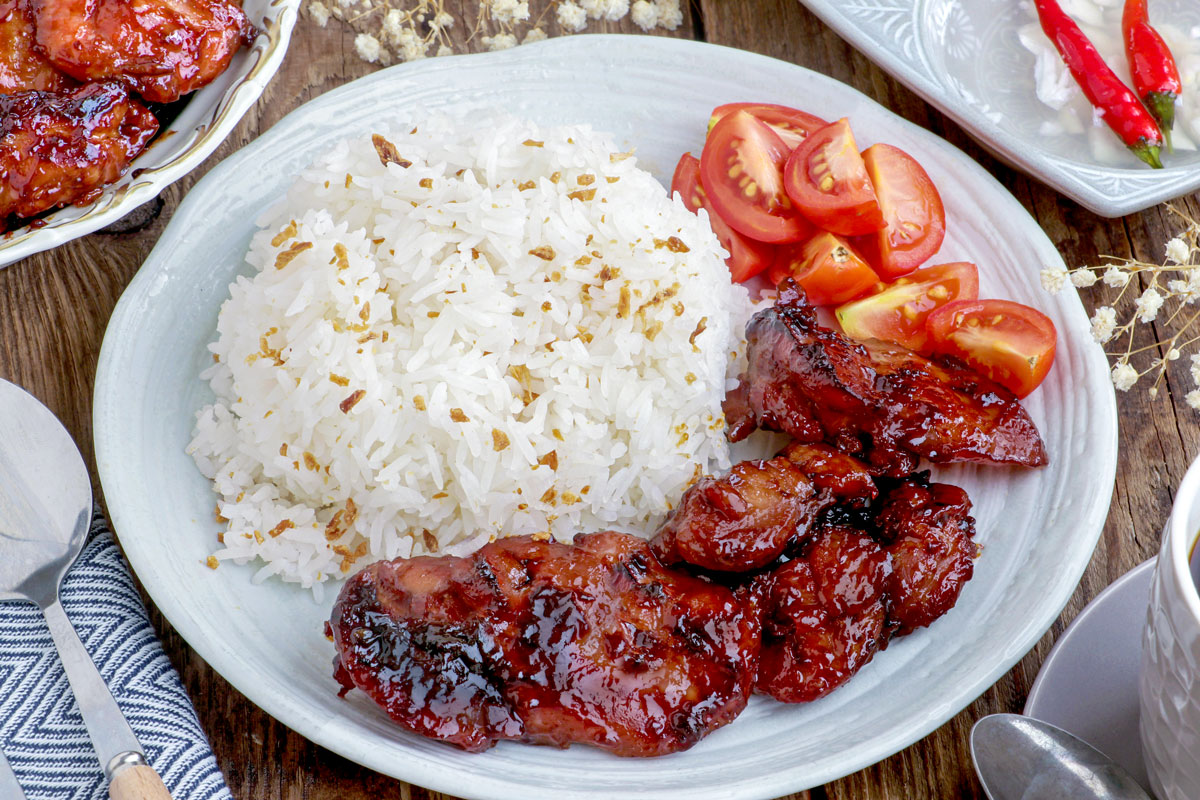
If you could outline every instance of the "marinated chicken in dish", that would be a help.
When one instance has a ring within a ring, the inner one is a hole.
[[[751,582],[747,591],[763,615],[763,645],[756,688],[784,702],[808,702],[828,693],[846,681],[894,636],[904,635],[929,624],[953,608],[964,584],[972,577],[975,553],[973,520],[969,515],[971,505],[964,490],[950,484],[928,483],[928,472],[907,477],[888,490],[874,510],[856,509],[825,515],[793,559]]]
[[[885,495],[875,518],[876,534],[890,556],[891,569],[886,586],[889,599],[889,625],[895,629],[895,635],[903,635],[930,624],[954,606],[965,583],[972,577],[976,547],[973,541],[974,521],[969,514],[971,503],[965,491],[953,485],[928,482],[928,473],[922,473],[898,484]]]
[[[150,102],[168,103],[210,82],[225,70],[234,54],[243,45],[249,45],[256,33],[239,6],[230,0],[31,0],[36,20],[37,42],[52,63],[61,71],[81,81],[118,80]]]
[[[887,643],[885,592],[889,559],[881,546],[865,533],[852,527],[832,525],[821,528],[802,557],[795,558],[754,581],[749,588],[763,615],[763,644],[756,689],[786,703],[812,702],[846,682]]]
[[[867,462],[875,474],[900,477],[913,471],[922,456],[935,463],[970,461],[1039,466],[1048,462],[1044,446],[1031,418],[1009,391],[952,360],[933,362],[895,345],[878,342],[862,345],[818,324],[815,313],[793,282],[784,283],[775,307],[757,313],[747,327],[749,367],[738,388],[725,400],[730,440],[741,440],[757,427],[786,432],[800,442],[824,441]]]
[[[730,589],[663,567],[642,538],[604,531],[577,536],[573,546],[518,536],[493,542],[467,557],[422,557],[375,563],[353,576],[342,589],[328,627],[336,646],[335,675],[346,690],[360,688],[406,729],[478,752],[505,738],[562,747],[577,742],[591,744],[623,756],[651,756],[687,749],[710,731],[731,721],[744,707],[753,686],[760,639],[757,616]]]
[[[63,93],[28,92],[0,95],[0,224],[11,215],[27,217],[55,207],[90,201],[105,184],[117,178],[133,158],[143,150],[157,129],[157,121],[143,105],[131,97],[123,86],[113,82],[90,84]]]
[[[863,462],[828,445],[817,443],[791,442],[779,454],[799,467],[818,490],[827,493],[831,499],[837,503],[856,507],[864,505],[877,497],[878,491],[870,471]]]
[[[743,572],[764,567],[778,558],[797,531],[811,523],[823,504],[807,475],[789,459],[779,457],[766,461],[746,461],[738,463],[721,478],[706,476],[686,491],[676,508],[654,537],[652,547],[663,563],[672,564],[683,562],[709,570]]]
[[[56,69],[36,44],[34,21],[30,4],[31,0],[0,0],[0,94],[8,94],[25,91],[56,91],[74,86],[75,82]]]

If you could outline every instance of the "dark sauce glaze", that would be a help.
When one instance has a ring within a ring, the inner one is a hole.
[[[484,546],[472,556],[404,559],[371,565],[350,579],[339,596],[328,626],[337,650],[335,673],[344,690],[362,689],[404,728],[475,752],[507,739],[564,747],[581,741],[626,757],[659,755],[689,748],[710,731],[731,721],[744,708],[752,687],[760,640],[757,616],[729,589],[662,566],[643,539],[606,531],[578,536],[573,546],[516,536]]]
[[[0,96],[0,220],[10,216],[29,217],[51,208],[91,202],[106,184],[116,179],[156,132],[158,124],[151,113],[119,84],[111,82],[88,84],[68,92],[23,92]]]
[[[875,474],[899,477],[914,472],[921,456],[937,463],[968,461],[1040,466],[1047,463],[1047,454],[1033,422],[1012,393],[951,359],[932,361],[897,346],[879,342],[860,344],[819,325],[801,290],[789,281],[784,284],[775,307],[758,312],[747,326],[748,370],[724,404],[731,441],[741,440],[757,427],[785,432],[800,442],[824,442],[863,459]]]
[[[169,103],[210,82],[226,69],[236,50],[251,43],[257,33],[238,5],[228,0],[140,0],[137,4],[122,0],[32,0],[38,45],[58,70],[80,81],[118,80],[150,102]]]

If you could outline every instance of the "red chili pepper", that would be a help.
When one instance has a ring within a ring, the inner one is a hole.
[[[1173,126],[1176,100],[1182,91],[1181,79],[1173,55],[1157,30],[1149,24],[1147,0],[1126,0],[1122,18],[1122,30],[1126,54],[1136,93],[1159,123],[1170,149],[1170,132]]]
[[[1133,92],[1121,81],[1104,61],[1093,44],[1055,0],[1034,0],[1043,30],[1055,45],[1069,70],[1091,104],[1100,111],[1105,122],[1132,152],[1153,168],[1162,168],[1159,156],[1163,136],[1155,120],[1146,110]]]

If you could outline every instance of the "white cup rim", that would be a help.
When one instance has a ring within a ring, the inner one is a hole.
[[[1167,546],[1163,549],[1169,560],[1168,567],[1173,570],[1175,579],[1182,588],[1182,596],[1193,619],[1200,621],[1200,596],[1190,568],[1190,552],[1200,533],[1200,528],[1194,528],[1190,521],[1192,510],[1200,500],[1200,457],[1192,462],[1179,486],[1175,498],[1175,503],[1169,521]]]

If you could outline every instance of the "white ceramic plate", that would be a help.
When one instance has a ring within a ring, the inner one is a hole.
[[[1087,563],[1106,516],[1115,472],[1116,436],[1115,400],[1103,354],[1090,341],[1086,316],[1075,293],[1049,296],[1038,287],[1038,269],[1062,261],[1040,229],[1004,189],[965,155],[836,81],[786,63],[711,45],[652,37],[576,36],[493,54],[438,59],[390,68],[329,93],[301,108],[210,172],[189,194],[114,312],[101,353],[95,399],[96,452],[101,479],[116,530],[138,575],[163,613],[205,660],[255,703],[313,741],[376,770],[434,789],[470,798],[771,798],[849,774],[906,746],[934,730],[1006,672],[1038,639],[1060,612]],[[212,397],[199,377],[229,280],[241,273],[254,219],[313,157],[347,134],[372,132],[392,110],[505,108],[545,123],[587,122],[613,132],[618,144],[635,147],[641,163],[666,183],[681,152],[700,149],[709,111],[717,104],[746,99],[749,85],[759,98],[852,117],[862,146],[882,138],[919,157],[940,188],[949,215],[944,260],[975,259],[986,293],[1036,305],[1052,317],[1061,335],[1058,360],[1045,384],[1026,403],[1044,435],[1053,463],[1039,471],[966,467],[941,471],[973,496],[984,554],[956,609],[930,628],[895,642],[841,690],[806,707],[755,699],[741,718],[684,753],[650,760],[622,760],[583,746],[563,751],[504,743],[484,754],[472,755],[401,732],[358,691],[339,700],[330,672],[332,646],[321,634],[329,604],[317,605],[303,591],[277,583],[250,584],[254,566],[207,569],[203,563],[217,535],[212,491],[185,453],[195,412]]]
[[[1119,763],[1148,791],[1150,787],[1139,734],[1139,676],[1142,654],[1142,640],[1156,559],[1151,558],[1124,574],[1089,603],[1057,641],[1044,662],[1032,686],[1023,711],[1025,715],[1051,723],[1079,737]]]
[[[244,0],[243,9],[260,34],[250,48],[241,48],[226,71],[210,84],[194,92],[172,123],[160,132],[148,148],[132,162],[123,177],[106,187],[96,200],[85,206],[68,206],[42,217],[37,226],[26,225],[0,235],[0,268],[38,252],[47,250],[113,223],[158,194],[200,164],[218,147],[260,95],[281,64],[297,17],[300,0]]]
[[[1035,57],[1018,42],[1017,29],[1036,18],[1027,3],[1001,0],[799,0],[877,64],[956,121],[997,156],[1099,214],[1115,218],[1200,189],[1200,152],[1176,152],[1162,171],[1145,167],[1130,153],[1125,167],[1102,163],[1093,156],[1083,135],[1040,136],[1041,124],[1054,119],[1054,113],[1036,99],[1033,72]],[[1185,32],[1200,26],[1200,4],[1192,0],[1156,0],[1150,9],[1155,21],[1170,21]]]

